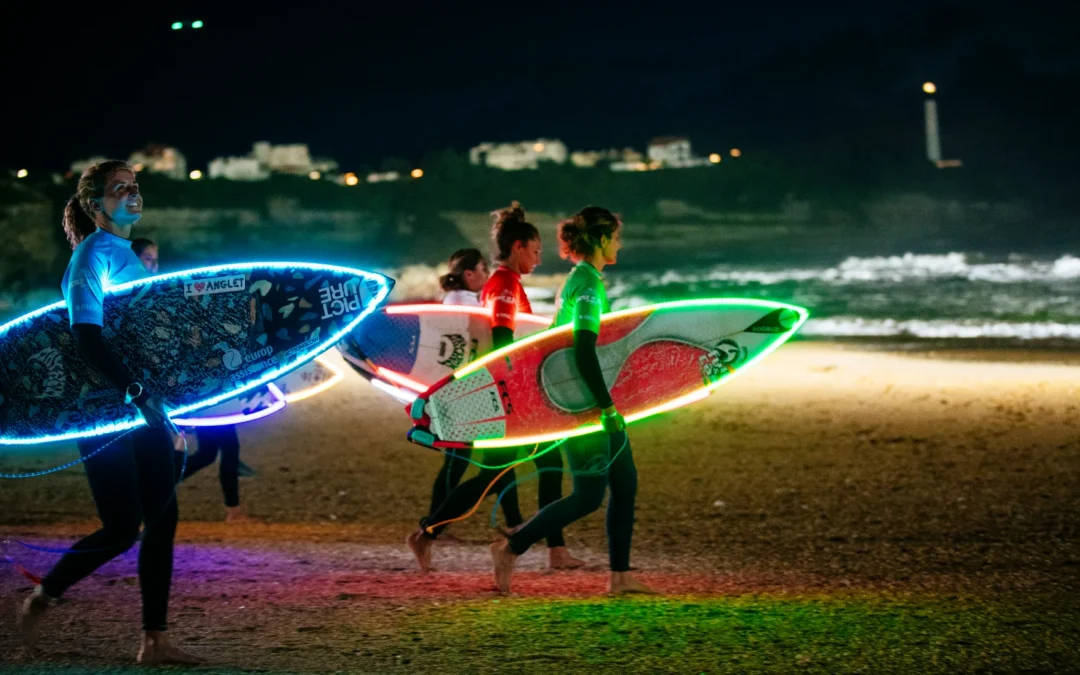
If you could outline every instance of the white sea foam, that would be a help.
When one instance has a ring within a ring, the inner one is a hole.
[[[915,320],[869,319],[859,317],[838,316],[818,319],[810,318],[800,331],[806,335],[830,337],[856,337],[909,336],[921,338],[1006,338],[1027,340],[1044,339],[1080,339],[1080,323],[1070,324],[1051,322],[1009,322],[950,320]]]
[[[661,287],[676,284],[694,284],[714,282],[768,285],[793,281],[818,281],[833,284],[866,283],[878,282],[899,283],[908,281],[958,279],[996,283],[1051,282],[1080,278],[1080,258],[1067,254],[1053,261],[1023,261],[1014,256],[1005,262],[969,262],[969,256],[963,253],[953,252],[948,254],[924,255],[908,253],[899,256],[863,257],[849,257],[834,267],[769,269],[748,269],[729,266],[719,266],[704,272],[681,272],[676,270],[638,275],[629,275],[621,282],[630,285],[638,283],[652,287]]]

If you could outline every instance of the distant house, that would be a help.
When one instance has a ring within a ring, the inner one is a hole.
[[[693,157],[690,140],[683,136],[664,136],[652,139],[649,143],[647,153],[651,165],[657,163],[664,168],[686,168],[698,166],[704,166],[710,164],[708,158]]]
[[[575,166],[583,168],[594,167],[602,161],[627,163],[640,162],[643,157],[641,153],[631,148],[625,148],[621,150],[612,148],[607,150],[597,151],[576,151],[570,154],[570,162]]]
[[[667,163],[678,162],[692,158],[691,144],[688,138],[679,136],[665,136],[652,139],[648,145],[647,154],[650,160]]]
[[[546,139],[535,140],[512,143],[483,143],[470,149],[470,162],[474,165],[483,165],[510,171],[514,170],[537,169],[541,161],[549,161],[560,164],[566,163],[568,151],[563,141]]]
[[[268,179],[270,174],[268,169],[262,165],[253,157],[220,157],[211,161],[208,168],[208,174],[211,179],[219,178],[238,181],[255,181]]]
[[[128,161],[137,172],[146,171],[157,174],[161,174],[177,180],[186,180],[188,176],[186,158],[179,150],[173,147],[161,145],[150,145],[131,154]]]

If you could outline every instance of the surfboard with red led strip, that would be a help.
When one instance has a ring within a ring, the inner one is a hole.
[[[483,307],[420,303],[384,306],[375,312],[337,345],[343,357],[357,372],[370,381],[377,378],[406,394],[426,391],[431,385],[492,350],[490,319],[490,308]],[[514,338],[518,340],[551,326],[551,318],[520,312],[517,316]]]
[[[706,299],[662,303],[609,313],[603,316],[596,350],[603,375],[616,407],[630,423],[701,400],[717,387],[754,365],[793,336],[809,315],[802,307],[762,300]],[[415,425],[407,437],[415,443],[436,448],[505,447],[555,441],[600,430],[596,402],[577,369],[574,351],[572,325],[563,325],[533,335],[461,368],[426,391],[406,408]]]

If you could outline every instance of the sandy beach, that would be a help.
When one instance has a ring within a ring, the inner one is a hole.
[[[586,571],[545,573],[543,549],[524,556],[514,599],[495,596],[487,550],[492,501],[452,532],[466,542],[435,548],[436,575],[420,575],[402,541],[423,514],[441,457],[404,441],[408,422],[401,405],[351,374],[331,391],[240,429],[242,456],[259,474],[241,482],[241,498],[258,524],[227,527],[214,466],[179,487],[181,519],[172,605],[174,640],[208,658],[216,671],[371,672],[581,672],[1064,672],[1080,670],[1080,613],[1074,601],[1080,575],[1080,374],[1075,358],[1051,359],[1023,353],[901,354],[836,344],[791,343],[694,406],[630,427],[639,480],[633,566],[665,596],[627,600],[604,598],[606,549],[602,511],[567,529],[569,548],[591,562]],[[87,673],[132,664],[139,629],[134,550],[71,590],[48,624],[53,636],[36,663],[19,653],[9,620],[0,621],[0,662],[7,668],[78,664]],[[94,528],[93,505],[80,468],[41,478],[0,481],[0,539],[59,546]],[[75,457],[73,447],[2,450],[0,472],[44,469]],[[0,606],[8,617],[31,585],[8,565],[0,568]],[[3,552],[41,574],[56,557],[7,543]],[[522,485],[522,509],[535,508],[535,483]]]

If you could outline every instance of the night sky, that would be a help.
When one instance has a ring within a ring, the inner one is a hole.
[[[1075,107],[1066,106],[1080,71],[1073,9],[1015,10],[1017,3],[987,2],[950,6],[916,0],[911,2],[837,2],[826,9],[762,2],[702,11],[700,4],[655,3],[651,9],[572,9],[477,6],[427,12],[414,3],[311,9],[322,3],[291,3],[281,13],[232,7],[241,3],[96,4],[63,15],[51,2],[4,10],[5,77],[9,106],[19,121],[7,124],[0,155],[7,167],[62,170],[74,159],[99,154],[124,157],[151,140],[179,146],[193,166],[203,166],[216,155],[245,155],[255,140],[308,143],[314,155],[335,157],[345,169],[376,166],[389,155],[419,162],[425,153],[448,147],[463,151],[479,142],[561,137],[573,150],[631,146],[641,149],[655,135],[688,134],[698,154],[739,146],[779,155],[842,137],[856,126],[880,138],[921,134],[921,82],[937,81],[946,149],[974,151],[971,146],[987,134],[1009,133],[1033,120],[1058,141],[1075,138]],[[204,20],[202,30],[170,30],[172,20]]]

